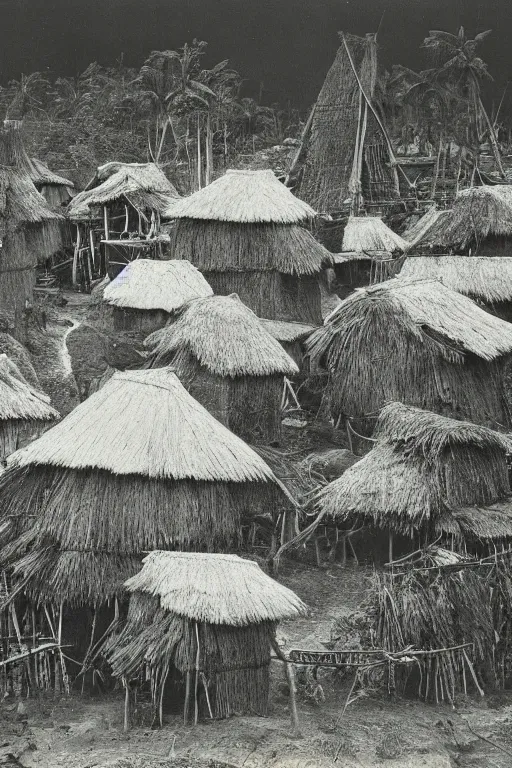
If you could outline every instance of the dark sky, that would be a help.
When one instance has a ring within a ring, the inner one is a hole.
[[[417,69],[426,65],[425,55],[417,50],[430,27],[454,31],[462,22],[471,33],[492,27],[494,31],[481,50],[495,77],[497,94],[512,75],[512,0],[0,0],[0,82],[37,70],[48,69],[56,75],[75,75],[94,60],[108,66],[123,52],[127,64],[137,67],[151,50],[178,47],[195,36],[209,42],[207,65],[226,57],[249,81],[245,88],[256,93],[262,80],[265,102],[290,100],[293,105],[305,107],[313,100],[332,60],[338,43],[337,30],[360,33],[376,30],[385,10],[379,37],[382,61],[386,66],[397,61]]]

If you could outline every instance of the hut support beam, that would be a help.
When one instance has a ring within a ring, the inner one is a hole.
[[[190,701],[191,677],[191,672],[187,670],[186,677],[186,684],[185,695],[184,710],[183,721],[185,726],[188,725],[188,716]]]
[[[290,695],[290,703],[291,723],[293,730],[293,735],[297,738],[301,737],[298,714],[296,699],[296,693],[295,670],[293,664],[284,661],[286,675],[289,687]]]
[[[200,654],[199,635],[198,625],[196,621],[195,626],[197,648],[196,654],[195,675],[194,703],[194,725],[197,725],[199,712],[198,705],[198,695],[199,673]]]

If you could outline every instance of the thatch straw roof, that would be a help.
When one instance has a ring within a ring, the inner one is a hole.
[[[350,216],[346,225],[343,236],[342,251],[357,252],[362,252],[385,251],[391,253],[397,251],[403,252],[407,250],[409,246],[408,242],[395,233],[378,217],[356,217]]]
[[[4,354],[0,354],[0,420],[36,420],[49,421],[59,417],[58,413],[50,404],[50,398],[27,382],[24,378],[15,364]]]
[[[138,210],[153,209],[161,213],[170,206],[172,201],[179,197],[178,192],[160,169],[153,163],[139,164],[109,163],[99,168],[96,177],[89,183],[88,188],[74,197],[69,206],[68,211],[69,218],[73,220],[88,219],[93,213],[93,209],[98,206],[104,205],[123,198]]]
[[[31,169],[30,176],[37,189],[44,186],[64,186],[71,190],[74,188],[74,183],[70,180],[59,175],[50,170],[44,163],[36,158],[30,158]]]
[[[428,246],[451,249],[463,249],[479,243],[490,236],[512,236],[512,205],[506,194],[498,192],[498,187],[482,186],[463,190],[457,196],[450,211],[442,214],[431,224],[421,238],[417,239],[415,246],[419,248]]]
[[[276,622],[280,620],[306,614],[306,607],[296,594],[265,574],[256,562],[243,559],[235,555],[154,551],[144,558],[142,570],[125,583],[130,592],[140,591],[158,597],[162,609],[189,619],[210,624],[222,624],[230,626],[242,626],[264,622]]]
[[[377,443],[368,454],[320,492],[317,503],[324,513],[338,521],[387,527],[409,535],[425,529],[434,538],[440,532],[480,538],[512,536],[512,504],[506,458],[511,446],[510,439],[484,427],[447,418],[398,403],[390,403],[381,412],[376,431]]]
[[[434,205],[413,225],[404,230],[403,235],[408,244],[410,250],[416,247],[422,241],[428,239],[428,234],[431,228],[441,219],[450,215],[449,211],[438,210]]]
[[[144,259],[139,259],[129,263],[116,278],[106,285],[103,294],[103,299],[107,304],[117,307],[144,310],[161,310],[172,313],[189,301],[196,298],[211,296],[213,291],[197,268],[185,260],[171,260],[163,261]]]
[[[280,342],[291,343],[305,339],[316,329],[316,326],[297,322],[289,322],[277,320],[261,319],[260,321],[268,333]]]
[[[24,224],[51,224],[61,221],[63,217],[51,210],[43,196],[36,189],[25,166],[25,160],[26,154],[23,146],[21,134],[21,124],[16,121],[6,121],[0,131],[0,188],[3,192],[0,196],[0,239],[2,239],[7,228],[12,229]]]
[[[248,170],[228,170],[223,176],[190,196],[170,206],[165,215],[169,218],[181,218],[241,223],[263,223],[296,224],[315,217],[316,213],[310,206],[294,196],[276,177],[271,170],[252,171]]]
[[[308,345],[313,354],[326,351],[331,341],[336,338],[341,342],[342,337],[354,329],[353,320],[359,316],[362,321],[368,310],[380,303],[387,313],[399,315],[405,329],[417,336],[422,330],[437,335],[439,340],[452,345],[452,353],[471,353],[488,361],[512,353],[512,325],[486,312],[469,299],[455,292],[437,280],[407,279],[399,277],[371,287],[358,289],[338,306],[331,315],[326,318],[323,328],[318,329],[308,340]]]
[[[446,256],[408,257],[405,262],[400,273],[400,277],[412,279],[434,279],[440,281],[449,288],[472,298],[491,304],[497,302],[512,301],[512,257]]]
[[[106,470],[117,475],[141,475],[151,478],[185,479],[240,482],[274,480],[273,475],[263,460],[239,438],[218,422],[199,404],[188,393],[170,368],[149,370],[118,372],[104,386],[76,408],[56,426],[26,448],[11,456],[12,465],[19,467],[41,465],[67,468],[75,470],[93,468]]]
[[[510,419],[503,386],[502,372],[497,368],[512,351],[512,325],[490,314],[476,305],[472,300],[435,281],[398,278],[367,288],[358,289],[346,299],[325,319],[324,326],[313,333],[305,343],[310,355],[316,362],[325,357],[330,374],[329,394],[333,414],[365,419],[375,415],[385,403],[392,399],[436,411],[447,409],[449,413],[481,423],[508,424]]]
[[[213,296],[192,301],[181,311],[178,318],[171,324],[151,334],[145,342],[146,346],[154,347],[153,352],[157,359],[167,357],[178,352],[189,352],[209,371],[222,377],[286,375],[291,376],[298,374],[298,368],[276,339],[267,331],[257,316],[234,294],[230,296]]]

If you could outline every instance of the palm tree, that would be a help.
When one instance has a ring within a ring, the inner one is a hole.
[[[479,44],[485,40],[491,32],[490,30],[477,34],[473,40],[466,37],[464,28],[460,27],[457,35],[446,32],[432,29],[422,45],[432,51],[441,65],[436,74],[439,79],[445,79],[458,84],[467,89],[474,103],[476,120],[483,118],[486,125],[496,164],[501,176],[505,176],[498,144],[494,128],[482,101],[480,83],[481,79],[493,79],[488,71],[487,64],[476,54]]]
[[[49,85],[48,80],[39,72],[35,72],[27,76],[22,74],[19,81],[14,80],[9,83],[9,102],[5,117],[6,120],[22,120],[29,110],[42,104],[41,98]]]

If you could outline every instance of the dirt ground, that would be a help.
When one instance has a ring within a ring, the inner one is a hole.
[[[351,704],[341,716],[352,681],[351,675],[340,679],[327,670],[318,674],[325,700],[313,700],[300,683],[298,700],[301,737],[296,737],[291,730],[288,692],[280,662],[272,662],[271,710],[268,717],[234,717],[227,721],[202,722],[196,727],[184,727],[179,716],[166,716],[163,729],[155,730],[141,723],[126,734],[123,730],[123,692],[94,696],[47,697],[23,702],[5,700],[0,706],[0,765],[54,768],[152,768],[156,766],[182,768],[337,768],[386,766],[390,768],[510,768],[512,764],[512,694],[460,699],[455,707],[427,705],[413,700],[389,700],[384,696],[365,696]],[[281,567],[278,579],[295,590],[310,607],[309,617],[281,624],[278,639],[286,647],[321,647],[320,640],[329,640],[331,624],[338,616],[356,609],[362,598],[370,573],[361,566],[318,568],[290,561]],[[338,760],[332,760],[339,749]]]

